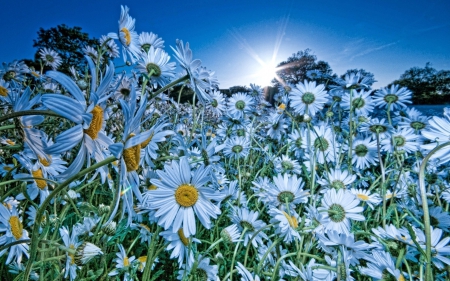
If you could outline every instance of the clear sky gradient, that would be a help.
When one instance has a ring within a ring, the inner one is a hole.
[[[342,74],[348,69],[363,68],[375,74],[377,82],[374,87],[382,87],[396,79],[406,70],[414,66],[423,67],[429,61],[435,69],[450,69],[450,0],[394,0],[340,1],[330,0],[302,1],[229,0],[153,1],[115,1],[83,0],[37,1],[21,0],[4,3],[0,12],[1,39],[0,50],[0,62],[10,62],[15,59],[32,58],[36,50],[31,46],[40,27],[49,28],[63,23],[69,26],[79,26],[84,31],[97,38],[110,32],[117,32],[121,4],[130,7],[130,15],[136,19],[136,29],[138,33],[145,31],[157,34],[165,41],[165,50],[172,55],[171,46],[175,46],[175,39],[190,43],[195,58],[199,58],[208,69],[215,71],[222,89],[237,85],[261,84],[260,79],[256,74],[262,70],[260,62],[269,63],[273,58],[277,64],[299,50],[310,48],[319,60],[327,61],[335,73]]]

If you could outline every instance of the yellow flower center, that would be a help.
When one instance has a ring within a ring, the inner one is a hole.
[[[11,231],[15,239],[18,240],[22,237],[23,230],[23,226],[18,217],[16,216],[10,216],[9,220],[10,228],[11,226]]]
[[[285,212],[283,211],[284,216],[286,217],[289,223],[292,228],[297,228],[298,226],[298,222],[296,218],[294,217],[296,216],[290,216]]]
[[[151,232],[150,228],[148,228],[150,227],[144,224],[140,224],[140,226],[144,228],[148,231]]]
[[[48,160],[44,158],[42,158],[38,156],[38,158],[41,164],[45,166],[45,167],[49,167],[50,166],[52,161],[50,160],[52,159],[50,155],[46,155],[48,156]]]
[[[401,274],[400,274],[397,280],[400,281],[405,281],[405,279],[403,275]]]
[[[141,144],[139,144],[123,150],[123,157],[126,165],[127,171],[128,172],[136,171],[139,167],[140,158]],[[132,132],[128,138],[128,139],[136,135]]]
[[[189,184],[183,184],[179,186],[175,192],[175,198],[178,204],[184,207],[190,207],[194,205],[197,202],[198,198],[198,193],[197,189],[193,186]]]
[[[141,147],[144,148],[147,146],[152,139],[154,135],[154,132],[152,132],[149,138],[143,142],[141,143]]]
[[[281,103],[278,107],[279,110],[285,110],[286,106],[284,103]]]
[[[12,167],[6,166],[3,167],[4,170],[9,172],[10,171],[12,170]]]
[[[127,256],[125,256],[123,260],[124,267],[126,267],[130,265],[130,264],[129,260]]]
[[[42,190],[46,188],[47,186],[46,180],[40,179],[35,179],[36,185],[37,183],[38,188]],[[32,174],[34,178],[43,178],[43,174],[41,169],[37,169],[39,170],[32,171]]]
[[[103,121],[103,109],[98,105],[96,106],[95,106],[91,113],[93,115],[91,123],[88,129],[85,129],[84,132],[85,133],[90,136],[93,140],[97,139],[99,131],[101,130]]]
[[[188,246],[189,244],[189,239],[185,237],[184,232],[183,234],[183,230],[184,229],[180,228],[177,233],[178,233],[180,239],[184,245],[184,246]]]
[[[363,201],[365,201],[369,200],[369,196],[368,196],[364,194],[357,194],[357,197]]]
[[[147,260],[147,256],[142,256],[138,258],[138,260],[140,263],[139,267],[137,268],[142,271],[144,268],[144,262],[145,264]]]
[[[71,259],[70,261],[71,265],[75,264],[75,257],[73,253],[68,253],[68,255]],[[75,250],[75,248],[74,244],[70,244],[69,247],[70,249]]]
[[[8,93],[8,89],[7,89],[4,87],[0,86],[0,96],[6,97]]]
[[[158,188],[153,184],[152,184],[148,186],[147,189],[148,190],[155,190]]]
[[[10,145],[15,145],[15,142],[9,139],[6,139],[6,143]]]
[[[126,27],[123,27],[120,31],[124,33],[124,37],[126,42],[125,42],[127,46],[130,45],[131,41],[131,35],[129,31]]]

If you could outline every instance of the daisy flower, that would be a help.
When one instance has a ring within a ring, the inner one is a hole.
[[[269,114],[268,119],[268,124],[266,125],[266,129],[268,129],[267,134],[269,137],[275,140],[280,141],[286,130],[288,126],[287,121],[283,116],[276,112],[273,112]]]
[[[220,233],[221,238],[224,240],[224,243],[229,244],[235,243],[238,242],[241,235],[241,233],[238,229],[237,225],[233,224],[223,229]]]
[[[62,60],[58,53],[51,49],[45,48],[44,48],[39,51],[39,53],[41,58],[45,65],[48,66],[52,67],[53,70],[55,70],[62,64]]]
[[[10,210],[0,203],[0,232],[4,232],[4,234],[0,236],[0,247],[10,243],[15,242],[22,240],[29,240],[28,233],[23,227],[22,221],[20,217],[17,209],[13,204]],[[21,244],[16,244],[0,251],[0,256],[3,256],[7,251],[9,252],[5,264],[10,264],[14,260],[19,264],[21,263],[23,255],[29,258],[29,246],[24,243],[19,243]]]
[[[151,191],[151,196],[147,197],[150,205],[150,209],[157,210],[154,215],[158,220],[158,224],[167,230],[171,227],[175,229],[183,228],[185,237],[195,235],[196,231],[196,219],[198,219],[203,226],[208,229],[211,227],[211,218],[216,218],[221,212],[219,208],[210,201],[212,200],[220,202],[222,195],[212,189],[206,185],[210,178],[210,168],[202,165],[192,172],[187,157],[181,157],[179,161],[174,161],[164,166],[164,171],[158,170],[156,172],[160,179],[151,179],[151,182],[158,188]]]
[[[326,91],[324,85],[321,84],[317,86],[315,81],[311,82],[306,81],[305,79],[304,83],[298,83],[295,88],[293,88],[289,95],[289,99],[291,100],[291,106],[294,110],[296,112],[300,114],[307,114],[313,116],[323,108],[325,104],[328,100]]]
[[[373,101],[377,107],[382,107],[389,108],[390,111],[393,111],[407,107],[407,104],[412,104],[411,98],[413,93],[405,87],[399,89],[399,85],[393,85],[389,88],[382,88],[375,93]]]
[[[76,250],[82,243],[78,241],[78,233],[74,230],[73,229],[71,235],[67,227],[63,226],[59,230],[61,237],[66,248],[68,248],[72,250]],[[64,278],[70,277],[70,280],[75,280],[77,276],[77,272],[76,272],[79,267],[76,263],[74,253],[68,252],[67,251],[66,256],[65,273]]]
[[[368,115],[373,112],[374,105],[372,101],[371,92],[371,91],[360,90],[359,92],[355,91],[351,94],[353,95],[352,100],[352,104],[350,104],[350,93],[347,93],[343,96],[341,105],[343,109],[347,109],[348,110],[353,109],[357,116],[358,115]]]
[[[112,58],[116,58],[120,56],[117,44],[109,37],[104,35],[103,34],[99,40],[99,42],[101,46],[106,52],[107,55]]]
[[[213,116],[218,117],[222,116],[223,113],[226,109],[225,99],[223,95],[220,91],[214,90],[213,89],[210,93],[211,98],[210,101],[208,101],[206,105],[206,109],[208,109],[212,111]]]
[[[388,138],[393,127],[387,124],[385,119],[372,118],[367,122],[363,123],[359,128],[360,133],[367,133],[372,135],[373,139],[376,139],[377,134],[379,135],[380,139]]]
[[[107,91],[110,85],[114,72],[114,65],[110,63],[106,70],[102,80],[98,86],[95,71],[96,68],[91,58],[86,56],[90,68],[92,79],[91,83],[89,105],[87,105],[84,94],[76,84],[76,83],[63,73],[52,71],[47,72],[47,76],[62,84],[75,99],[63,95],[47,94],[42,97],[44,105],[51,110],[76,124],[75,126],[63,132],[55,138],[55,143],[44,150],[49,154],[59,154],[68,151],[81,142],[82,144],[75,159],[65,172],[59,175],[59,179],[65,179],[79,172],[87,159],[89,162],[91,157],[100,162],[105,159],[104,151],[106,147],[112,144],[112,140],[106,135],[103,129],[106,124],[104,114],[105,106],[103,102],[109,98]],[[107,170],[106,166],[98,169],[102,177],[102,181],[106,181]]]
[[[138,34],[134,31],[135,25],[135,20],[128,14],[129,8],[126,6],[121,6],[121,14],[119,22],[119,33],[109,33],[108,36],[113,39],[119,39],[122,44],[123,48],[122,50],[124,62],[128,61],[127,60],[127,54],[133,64],[140,53],[140,49],[138,46]]]
[[[415,134],[412,128],[398,128],[400,129],[393,130],[390,138],[386,138],[381,141],[382,150],[391,152],[398,151],[402,151],[408,154],[417,151],[418,145],[416,141],[419,137],[419,135]]]
[[[303,147],[305,142],[306,142],[306,139],[303,132],[297,129],[292,132],[292,133],[288,135],[289,137],[288,141],[289,145],[289,150],[294,152],[295,156],[298,158],[302,157],[304,155],[304,151]]]
[[[331,188],[333,188],[337,190],[344,188],[344,189],[351,184],[356,180],[356,175],[348,174],[350,173],[346,170],[345,170],[334,169],[329,172],[327,172],[327,174],[324,178],[317,181],[317,182],[323,186],[327,186]]]
[[[329,87],[332,88],[332,91],[340,91],[338,90],[345,91],[363,89],[371,88],[369,87],[375,82],[376,82],[373,78],[366,76],[365,76],[359,71],[357,72],[351,72],[346,74],[343,79],[341,78],[337,78],[334,82],[339,85],[335,86],[333,85]]]
[[[300,233],[296,230],[298,227],[298,223],[300,219],[299,215],[294,211],[289,212],[294,214],[292,215],[288,214],[287,211],[283,211],[276,208],[271,208],[268,213],[272,217],[269,223],[275,224],[276,228],[275,233],[279,235],[284,238],[283,241],[287,243],[291,243],[295,239],[300,239]]]
[[[131,280],[129,274],[128,270],[130,266],[135,260],[135,256],[128,257],[128,256],[122,244],[118,244],[119,252],[115,254],[117,257],[113,260],[116,264],[116,268],[107,275],[110,276],[115,276],[121,273],[121,272],[125,272],[124,280]]]
[[[89,242],[85,242],[77,248],[75,256],[75,260],[81,265],[87,264],[90,261],[97,256],[102,255],[103,255],[103,253],[100,248],[93,244]]]
[[[25,78],[25,74],[30,73],[30,69],[28,67],[23,61],[18,61],[16,60],[8,64],[4,63],[2,64],[4,69],[0,69],[0,78],[4,80],[6,82],[17,81],[21,81]]]
[[[196,281],[197,280],[208,281],[216,281],[218,278],[218,266],[216,265],[210,265],[210,259],[199,254],[198,258],[199,262],[197,266],[194,271],[190,266],[184,264],[183,269],[179,270],[177,278],[179,280],[185,280],[184,277],[188,276],[186,275],[195,276]]]
[[[173,250],[169,258],[178,258],[179,269],[185,264],[192,266],[195,260],[192,245],[193,247],[193,243],[202,243],[194,237],[184,235],[184,231],[181,227],[179,230],[174,232],[174,230],[170,229],[166,231],[162,231],[160,234],[165,240],[169,242],[169,244],[166,249],[168,251]]]
[[[317,157],[317,162],[321,164],[327,162],[331,162],[335,161],[337,152],[339,147],[339,143],[336,140],[332,131],[331,127],[326,125],[322,125],[318,126],[314,126],[310,134],[311,140],[311,147],[309,147],[307,141],[302,144],[305,149],[309,152],[307,155],[308,159],[312,159],[312,157]],[[310,151],[307,150],[310,149]]]
[[[147,53],[149,52],[151,46],[152,46],[156,49],[163,49],[164,47],[164,41],[155,34],[151,32],[150,33],[146,32],[142,32],[139,36],[139,40],[138,47],[142,50]]]
[[[233,136],[235,137],[228,138],[225,143],[225,148],[224,146],[223,152],[225,156],[235,158],[235,159],[240,158],[244,158],[248,156],[250,148],[250,142],[247,138],[243,137]]]
[[[299,175],[301,172],[301,168],[297,160],[293,159],[292,160],[289,156],[283,155],[280,157],[278,157],[274,159],[273,163],[275,167],[275,171],[278,173],[286,173],[295,174]]]
[[[85,46],[82,50],[82,51],[85,55],[90,57],[96,64],[99,59],[100,65],[103,61],[103,57],[99,57],[99,55],[96,49],[90,46]]]
[[[279,174],[273,177],[274,186],[265,191],[267,196],[273,206],[277,207],[281,207],[282,210],[286,210],[286,206],[287,204],[290,210],[295,210],[297,204],[306,203],[308,199],[309,192],[302,189],[304,185],[302,178],[295,175],[284,174],[284,175]]]
[[[373,251],[372,254],[368,260],[367,267],[359,267],[362,274],[366,275],[379,280],[387,280],[391,279],[398,280],[405,280],[400,270],[396,269],[395,263],[393,259],[389,253],[382,251]]]
[[[447,121],[446,119],[434,116],[429,121],[429,126],[427,130],[422,130],[422,135],[426,138],[432,141],[434,141],[437,143],[433,143],[422,146],[425,150],[430,151],[438,145],[450,141],[450,116]],[[430,159],[439,159],[439,164],[441,165],[449,161],[450,161],[449,145],[434,154]]]
[[[450,214],[444,210],[439,206],[435,206],[437,207],[431,207],[429,211],[430,215],[430,217],[431,225],[436,228],[439,228],[447,232],[450,232]]]
[[[227,109],[230,113],[238,118],[242,118],[246,114],[247,114],[251,113],[255,102],[253,98],[245,93],[237,93],[232,95],[232,97],[230,97],[228,101],[228,105]]]
[[[151,46],[150,47],[147,53],[140,53],[140,59],[136,67],[139,72],[146,74],[149,76],[154,88],[158,85],[163,87],[169,83],[170,79],[175,77],[174,71],[175,69],[175,62],[170,62],[169,64],[170,56],[162,49]]]
[[[189,77],[190,83],[190,87],[195,91],[196,95],[202,104],[205,104],[212,99],[207,92],[207,91],[212,89],[208,79],[209,77],[199,75],[201,71],[201,60],[197,59],[193,60],[193,55],[188,42],[184,45],[183,41],[177,39],[177,45],[175,49],[171,47],[175,54],[176,59],[179,61],[180,65],[187,73]],[[201,79],[204,78],[204,80]]]
[[[357,189],[353,188],[349,190],[351,191],[350,192],[354,194],[357,198],[363,202],[367,203],[369,207],[373,210],[374,210],[374,206],[376,206],[381,203],[382,200],[379,194],[375,193],[371,194],[369,190]]]
[[[352,160],[352,164],[356,166],[356,167],[360,169],[364,169],[370,167],[370,165],[374,165],[378,162],[377,145],[375,141],[371,141],[371,138],[367,138],[363,139],[355,139],[352,145],[353,147]]]
[[[321,202],[322,206],[317,209],[324,214],[324,219],[329,219],[328,223],[325,224],[325,228],[328,230],[334,230],[340,233],[344,233],[349,234],[351,220],[361,221],[366,220],[364,216],[359,213],[363,213],[363,208],[359,206],[360,200],[356,198],[356,196],[349,191],[342,189],[337,191],[334,189],[330,189],[325,192]]]
[[[432,261],[435,266],[439,269],[444,269],[445,265],[450,265],[450,244],[449,246],[450,241],[450,237],[446,236],[441,240],[443,232],[441,229],[431,227],[431,239]],[[425,251],[426,238],[424,233],[422,229],[416,229],[415,228],[418,242]]]
[[[260,277],[258,275],[254,275],[249,272],[244,265],[239,262],[238,261],[236,267],[240,275],[242,276],[241,281],[260,281]]]
[[[406,108],[405,113],[406,111],[406,116],[399,117],[395,118],[398,119],[398,127],[401,128],[412,128],[416,134],[417,134],[422,131],[428,127],[428,122],[429,118],[425,116],[419,111],[414,108]]]
[[[250,210],[245,207],[235,208],[231,216],[231,220],[237,227],[241,232],[245,230],[246,231],[243,238],[244,240],[244,246],[247,246],[251,238],[253,237],[252,244],[255,248],[258,248],[258,245],[264,245],[262,239],[268,239],[267,235],[261,230],[257,235],[256,232],[267,225],[261,220],[258,220],[259,212],[257,212]]]

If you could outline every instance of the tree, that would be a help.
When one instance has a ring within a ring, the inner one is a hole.
[[[81,31],[82,27],[69,27],[64,24],[45,30],[47,29],[40,28],[38,32],[38,38],[33,41],[33,46],[38,48],[34,57],[35,61],[32,63],[28,60],[24,61],[29,64],[33,64],[35,68],[40,67],[39,61],[40,59],[39,50],[45,47],[55,51],[62,57],[62,63],[58,70],[68,74],[70,66],[73,66],[78,69],[81,69],[86,63],[82,49],[87,46],[93,47],[94,49],[98,49],[99,45],[99,41],[94,38],[90,38],[88,34]]]
[[[333,73],[331,68],[327,62],[323,61],[317,61],[317,57],[311,53],[311,49],[307,49],[303,51],[299,51],[288,58],[287,60],[280,63],[276,66],[280,69],[277,73],[281,80],[287,83],[292,84],[296,84],[302,82],[306,79],[315,81],[320,84],[329,84],[330,80],[336,77]],[[316,77],[310,76],[309,78],[307,75],[309,71],[317,71],[318,75]],[[278,87],[279,82],[275,80],[273,81]]]
[[[414,94],[412,99],[414,104],[440,104],[447,103],[450,99],[450,71],[446,70],[438,71],[432,67],[430,63],[427,63],[424,68],[416,67],[411,68],[403,73],[400,77],[400,79],[393,82],[392,84],[398,84],[401,86],[406,87]]]

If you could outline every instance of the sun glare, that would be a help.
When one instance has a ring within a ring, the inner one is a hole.
[[[270,85],[272,80],[276,77],[276,67],[275,63],[271,62],[272,63],[266,63],[262,66],[261,70],[257,75],[257,79],[261,86],[266,86]]]

